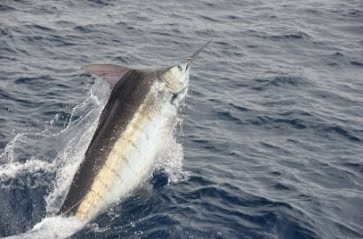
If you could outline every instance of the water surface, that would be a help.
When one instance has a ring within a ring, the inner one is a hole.
[[[206,41],[213,39],[212,43],[192,66],[190,85],[183,124],[183,132],[177,135],[177,141],[183,144],[184,157],[179,150],[165,167],[157,167],[153,176],[142,190],[101,214],[87,226],[70,238],[330,238],[362,238],[363,176],[363,82],[363,5],[360,0],[308,1],[167,1],[45,1],[20,0],[0,2],[0,237],[19,234],[28,230],[58,209],[60,198],[69,185],[71,178],[87,147],[97,123],[97,118],[107,100],[109,92],[104,82],[80,71],[80,66],[91,63],[113,63],[136,67],[163,66],[181,62]]]

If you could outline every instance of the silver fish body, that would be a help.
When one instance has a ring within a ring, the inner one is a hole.
[[[98,127],[82,162],[74,178],[70,189],[59,213],[68,213],[75,216],[83,221],[88,221],[104,208],[130,193],[136,187],[151,173],[156,155],[162,146],[162,142],[173,129],[175,125],[179,103],[187,89],[187,85],[183,85],[178,93],[169,87],[168,82],[161,77],[163,74],[153,72],[130,70],[115,86],[100,118]],[[189,71],[187,70],[184,76],[187,80]]]
[[[163,141],[174,128],[176,123],[178,109],[186,95],[189,79],[189,68],[192,61],[209,42],[197,51],[185,63],[156,70],[137,70],[118,65],[102,64],[87,65],[81,68],[90,73],[95,74],[109,82],[112,89],[110,97],[100,117],[98,126],[83,160],[73,179],[68,193],[58,214],[74,216],[84,222],[89,221],[105,208],[131,193],[138,185],[148,178],[152,169],[157,154],[163,145]]]

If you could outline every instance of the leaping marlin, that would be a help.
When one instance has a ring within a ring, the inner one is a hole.
[[[124,66],[109,64],[95,64],[83,66],[82,69],[89,73],[97,75],[108,82],[112,90],[110,97],[99,119],[98,126],[82,162],[73,179],[67,195],[60,210],[59,214],[77,217],[80,221],[87,222],[96,216],[101,211],[111,204],[116,202],[128,194],[143,181],[146,179],[153,167],[154,160],[168,132],[167,128],[174,127],[176,122],[176,117],[180,103],[186,96],[188,86],[190,65],[196,57],[210,42],[207,42],[189,58],[184,63],[156,70],[149,70],[131,69]]]

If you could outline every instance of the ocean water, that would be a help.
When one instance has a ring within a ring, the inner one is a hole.
[[[153,175],[141,189],[135,191],[131,196],[106,210],[70,238],[328,238],[363,238],[363,4],[362,0],[282,1],[253,0],[149,1],[97,1],[5,0],[0,2],[0,238],[25,233],[57,211],[74,173],[92,137],[100,113],[110,92],[104,82],[81,71],[79,66],[92,63],[115,63],[137,68],[170,65],[183,61],[209,39],[213,41],[192,66],[189,90],[182,123],[171,149],[155,168]],[[56,221],[49,223],[55,235],[61,235],[71,225]]]

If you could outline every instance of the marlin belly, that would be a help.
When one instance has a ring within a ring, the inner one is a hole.
[[[148,83],[144,76],[143,81],[137,82],[140,77],[132,78],[132,75],[127,77],[132,79],[119,89],[114,90],[100,118],[100,122],[86,155],[75,176],[60,213],[68,213],[75,216],[83,221],[88,221],[104,208],[127,195],[144,180],[146,179],[152,168],[155,158],[165,134],[170,133],[174,125],[169,122],[176,117],[176,108],[170,104],[170,97],[162,92],[161,85],[153,79]],[[124,95],[121,89],[126,89]]]

